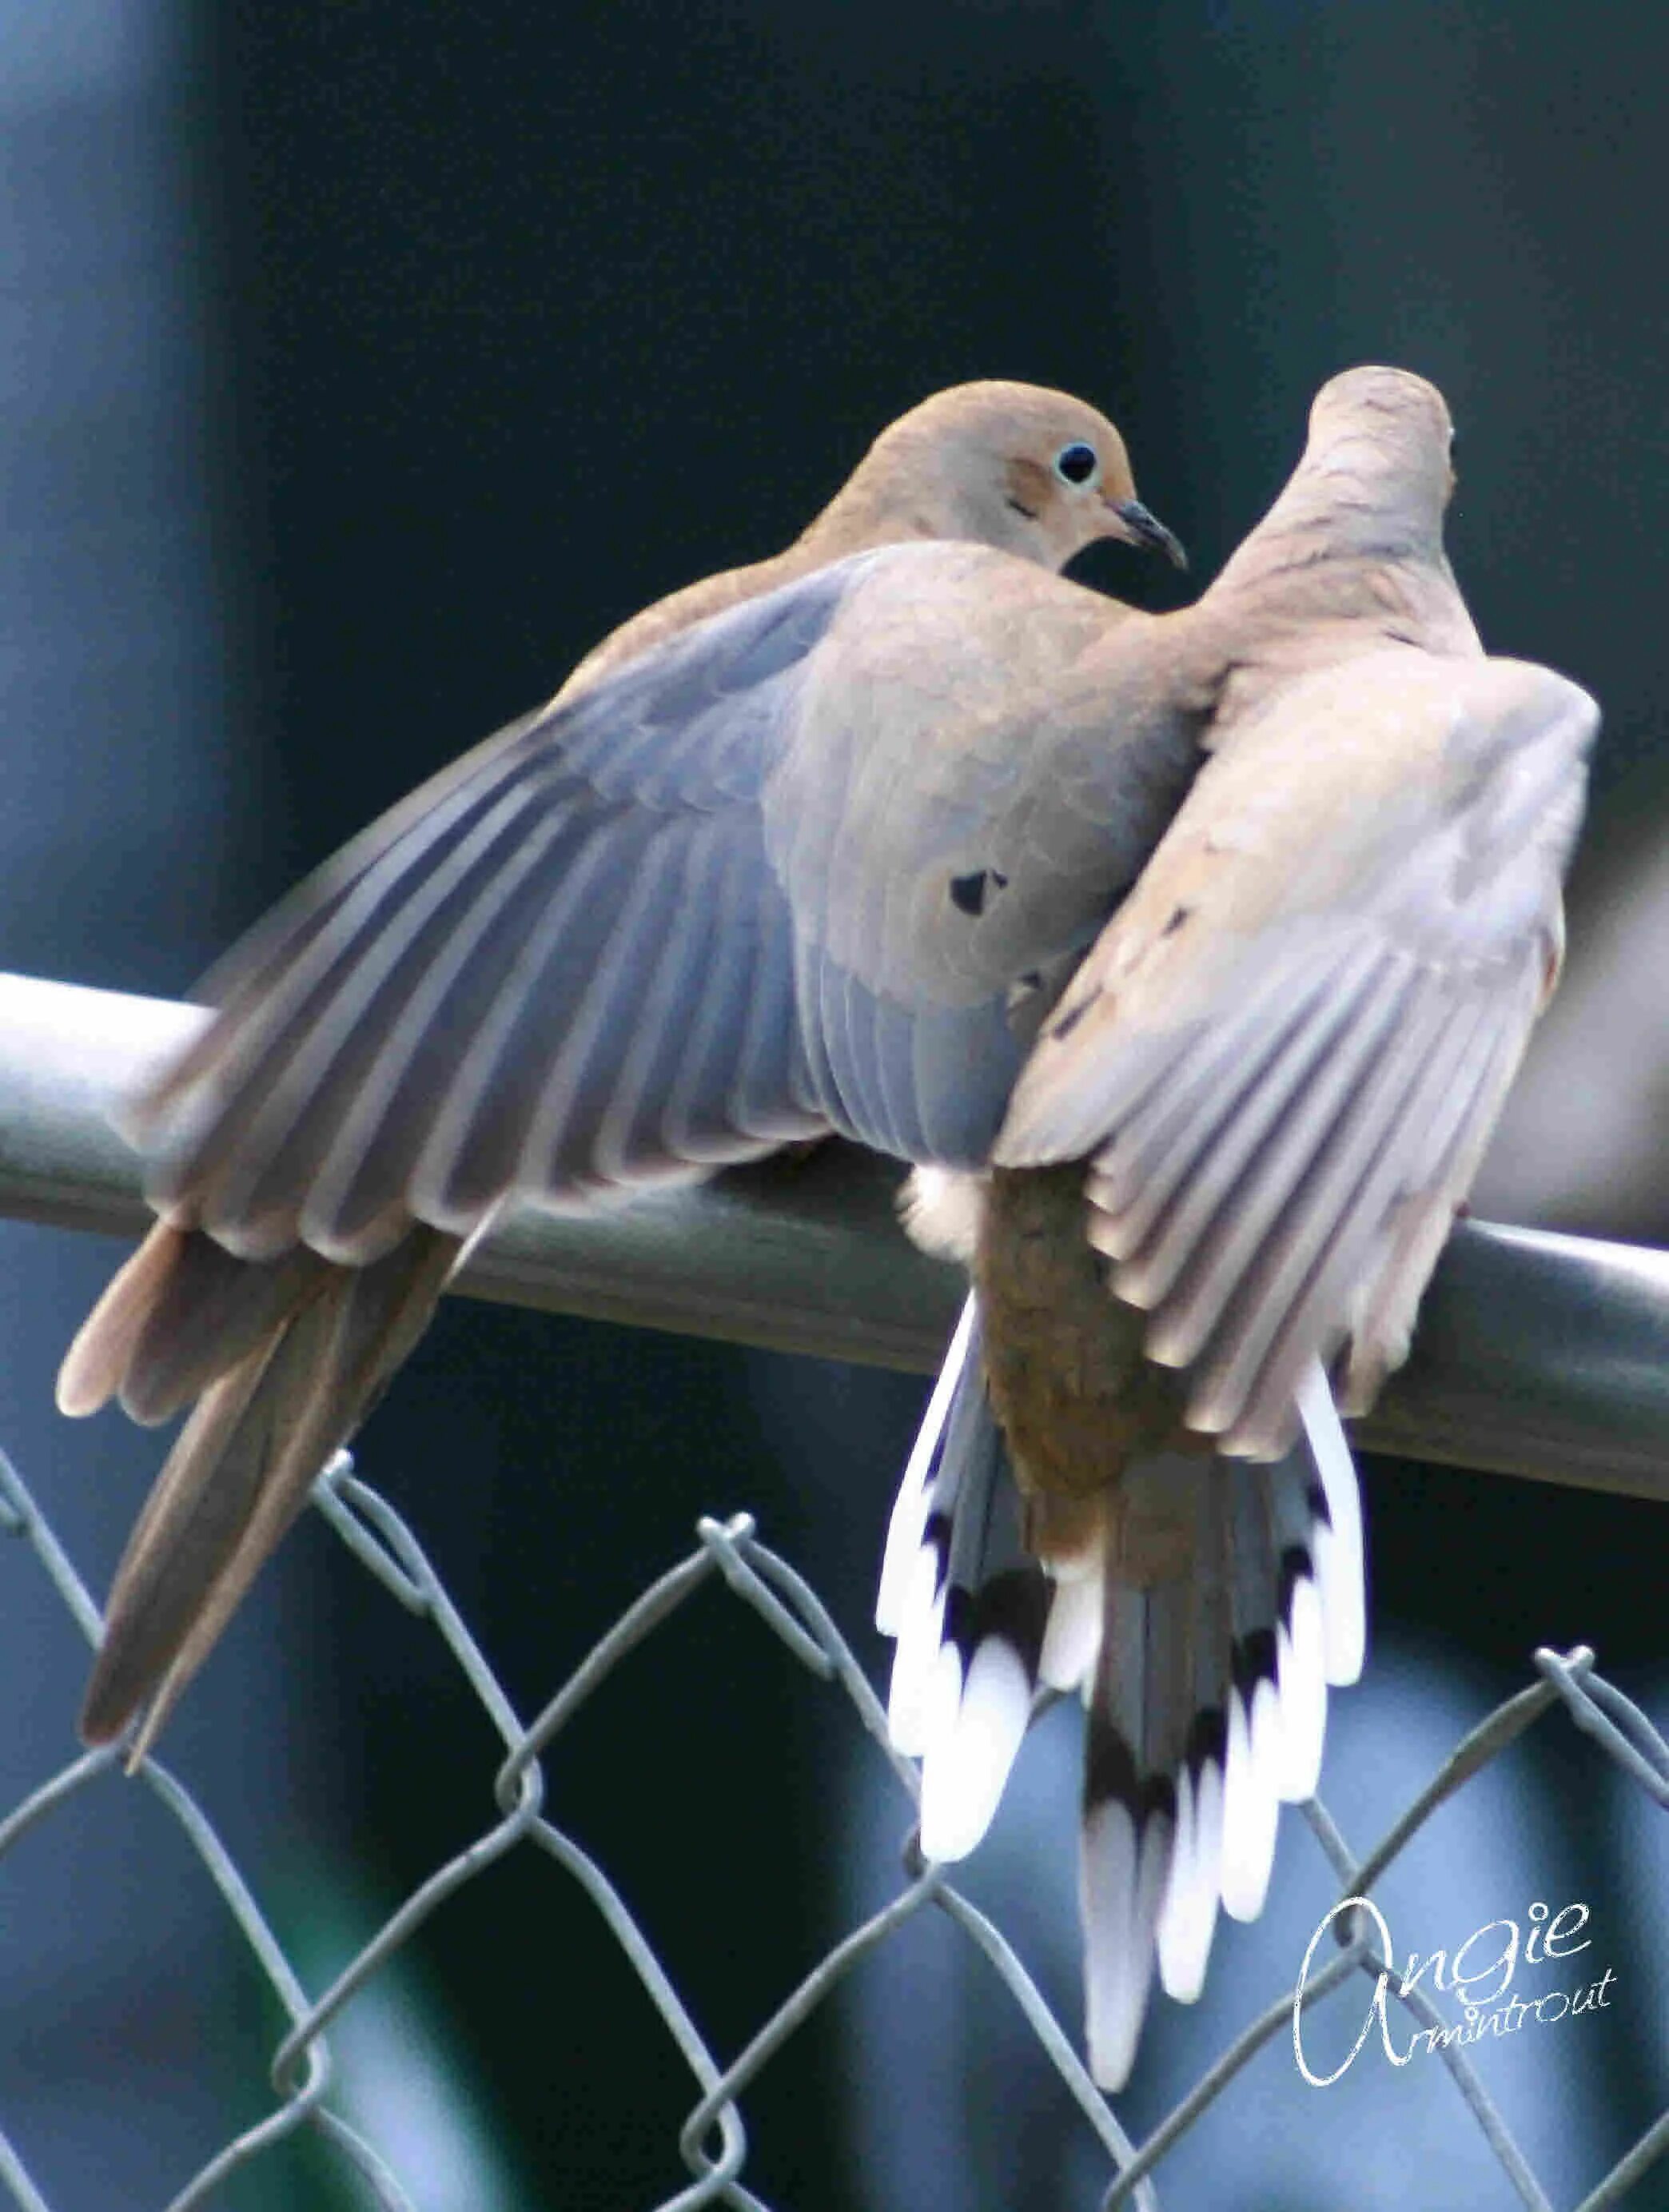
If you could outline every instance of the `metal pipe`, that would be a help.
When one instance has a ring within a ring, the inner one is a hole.
[[[804,1353],[925,1371],[937,1365],[964,1288],[956,1270],[916,1252],[893,1218],[898,1165],[833,1143],[803,1158],[779,1160],[585,1215],[563,1217],[515,1209],[475,1249],[452,1287],[466,1295]],[[1468,1221],[1455,1229],[1427,1296],[1413,1353],[1359,1433],[1369,1449],[1669,1500],[1669,1253]],[[200,1009],[14,975],[0,975],[0,1215],[134,1237],[149,1224],[136,1158],[110,1126],[112,1109],[205,1018]]]

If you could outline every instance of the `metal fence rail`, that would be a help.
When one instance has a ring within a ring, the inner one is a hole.
[[[445,1900],[518,1848],[540,1851],[581,1886],[640,1980],[689,2070],[697,2095],[677,2143],[691,2179],[657,2209],[676,2212],[708,2204],[769,2212],[743,2179],[749,2145],[740,2101],[750,2083],[847,1971],[927,1906],[945,1914],[992,1964],[1106,2152],[1114,2179],[1102,2203],[1158,2212],[1154,2168],[1265,2042],[1295,2028],[1295,2004],[1311,2005],[1359,1970],[1375,1978],[1390,1966],[1374,1948],[1370,1916],[1359,1908],[1341,1925],[1348,1940],[1321,1971],[1278,1996],[1227,2049],[1166,2120],[1139,2147],[1129,2140],[1005,1936],[907,1841],[903,1886],[895,1898],[836,1945],[727,2063],[716,2055],[604,1867],[545,1815],[542,1754],[586,1700],[603,1693],[614,1667],[704,1586],[718,1580],[760,1615],[786,1651],[841,1695],[894,1769],[906,1818],[918,1792],[914,1769],[887,1747],[884,1716],[860,1668],[814,1592],[787,1563],[758,1540],[748,1516],[699,1523],[697,1549],[641,1594],[532,1722],[524,1725],[411,1530],[381,1496],[357,1480],[343,1454],[316,1486],[314,1502],[349,1550],[399,1603],[429,1620],[499,1735],[506,1756],[480,1786],[495,1810],[475,1843],[433,1871],[321,1994],[306,1990],[209,1818],[177,1778],[153,1757],[138,1770],[201,1859],[291,2023],[271,2063],[275,2110],[224,2146],[173,2199],[167,2212],[205,2207],[220,2181],[295,2129],[313,2129],[360,2178],[383,2212],[420,2212],[417,2201],[380,2153],[331,2108],[328,2027],[339,2012]],[[1595,1672],[1590,1650],[1536,1654],[1541,1680],[1502,1705],[1468,1735],[1375,1849],[1357,1861],[1319,1800],[1304,1808],[1342,1899],[1361,1899],[1436,1808],[1549,1711],[1560,1706],[1643,1791],[1669,1809],[1669,1747],[1639,1709]],[[98,1637],[98,1610],[15,1469],[0,1454],[0,1530],[27,1547],[89,1641]],[[1462,2099],[1529,2212],[1554,2210],[1461,2046],[1433,2040]],[[0,1855],[123,1754],[118,1746],[73,1759],[0,1821]],[[1612,2207],[1669,2147],[1667,2110],[1576,2209]],[[17,2146],[0,2132],[0,2179],[21,2212],[52,2212]],[[1387,1988],[1424,2031],[1453,2028],[1418,1987],[1403,1992],[1393,1971]]]
[[[473,1249],[451,1288],[489,1299],[923,1372],[938,1368],[964,1291],[956,1271],[918,1252],[899,1231],[893,1208],[900,1168],[834,1143],[803,1160],[731,1172],[705,1185],[648,1193],[625,1206],[576,1216],[511,1213]],[[1415,1351],[1359,1432],[1369,1448],[1478,1468],[1669,1500],[1669,1253],[1466,1221],[1453,1235],[1425,1302]],[[0,973],[0,1215],[137,1237],[149,1224],[136,1159],[111,1127],[111,1110],[204,1018],[197,1008]]]

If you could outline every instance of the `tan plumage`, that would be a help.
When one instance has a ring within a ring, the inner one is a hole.
[[[966,1259],[976,1291],[904,1480],[877,1617],[898,1639],[891,1707],[895,1742],[924,1757],[923,1850],[961,1856],[989,1820],[1038,1685],[1081,1689],[1089,1707],[1082,1858],[1090,2063],[1103,2086],[1120,2087],[1131,2067],[1155,1961],[1171,1996],[1199,1993],[1219,1901],[1241,1918],[1256,1914],[1269,1877],[1278,1802],[1309,1796],[1320,1765],[1327,1686],[1353,1680],[1363,1659],[1362,1561],[1355,1480],[1322,1371],[1342,1351],[1344,1403],[1359,1411],[1405,1352],[1418,1300],[1558,967],[1561,876],[1576,830],[1596,711],[1584,692],[1545,669],[1484,657],[1441,550],[1451,432],[1441,398],[1416,378],[1367,369],[1335,380],[1316,402],[1306,457],[1284,495],[1195,609],[1122,632],[1108,669],[1126,723],[1176,707],[1188,716],[1205,763],[1132,887],[1067,981],[1014,1085],[983,1176],[916,1193],[914,1232]]]
[[[1014,386],[966,386],[895,424],[816,523],[775,562],[708,580],[616,632],[551,704],[434,777],[296,891],[213,978],[219,1017],[130,1114],[161,1224],[92,1316],[60,1378],[67,1411],[112,1395],[151,1419],[202,1394],[119,1571],[83,1725],[101,1740],[149,1698],[148,1741],[334,1445],[350,1432],[421,1328],[458,1247],[507,1195],[561,1207],[834,1131],[955,1176],[948,1240],[976,1285],[900,1494],[877,1617],[895,1635],[894,1741],[925,1758],[922,1839],[931,1856],[965,1853],[989,1820],[1039,1682],[1084,1691],[1089,1707],[1083,1856],[1092,2064],[1114,2086],[1131,2064],[1155,1955],[1172,1995],[1198,1992],[1218,1905],[1251,1917],[1267,1884],[1278,1802],[1314,1789],[1328,1687],[1360,1668],[1363,1615],[1357,1489],[1323,1366],[1342,1358],[1353,1404],[1402,1356],[1419,1295],[1557,966],[1560,890],[1598,714],[1584,692],[1547,671],[1484,657],[1442,552],[1450,428],[1441,397],[1416,377],[1363,368],[1323,390],[1292,482],[1197,607],[1152,618],[1061,580],[1059,563],[1097,534],[1175,546],[1135,500],[1116,434],[1077,402]],[[946,1218],[942,1188],[913,1209],[921,1234]]]
[[[667,596],[621,625],[578,665],[558,698],[695,623],[783,586],[858,550],[908,542],[958,539],[988,545],[1057,571],[1097,538],[1162,547],[1182,566],[1180,548],[1138,503],[1124,441],[1106,417],[1063,392],[992,380],[948,389],[911,410],[881,434],[858,469],[792,545],[764,562],[720,573]],[[1082,487],[1063,483],[1053,469],[1054,458],[1076,441],[1088,444],[1099,458],[1099,474]]]
[[[1442,556],[1441,522],[1449,489],[1447,413],[1431,388],[1387,372],[1359,372],[1331,386],[1317,408],[1305,465],[1196,611],[1179,619],[1227,668],[1200,738],[1211,758],[1129,898],[1077,971],[1014,1092],[993,1157],[1007,1167],[1089,1155],[1089,1234],[1123,1298],[1148,1314],[1148,1358],[1189,1371],[1189,1422],[1232,1451],[1273,1455],[1291,1440],[1297,1370],[1350,1335],[1352,1408],[1405,1354],[1415,1304],[1550,988],[1562,937],[1559,881],[1579,818],[1593,702],[1545,669],[1485,657]],[[1260,1078],[1247,1079],[1257,1051],[1285,1035]],[[1309,1070],[1336,1070],[1338,1101]]]
[[[542,870],[564,865],[571,895],[567,977],[531,1048],[550,1053],[609,1012],[610,989],[576,993],[572,975],[610,941],[585,926],[588,869],[608,844],[579,809],[549,820],[538,841],[479,840],[473,904],[433,897],[427,937],[409,900],[388,939],[392,979],[376,951],[339,988],[329,927],[296,952],[289,927],[408,829],[422,839],[485,755],[542,735],[555,714],[656,647],[871,547],[966,538],[1053,569],[1097,537],[1164,544],[1168,536],[1138,502],[1121,440],[1101,415],[1067,395],[1016,384],[977,383],[939,393],[892,425],[800,540],[770,560],[705,580],[634,617],[586,658],[549,708],[442,775],[360,839],[249,939],[204,988],[226,1012],[134,1110],[130,1128],[153,1156],[152,1189],[163,1219],[94,1310],[64,1361],[58,1392],[63,1411],[87,1414],[115,1395],[137,1419],[161,1420],[197,1399],[119,1567],[82,1725],[89,1741],[107,1741],[149,1699],[139,1756],[305,1497],[313,1475],[355,1428],[422,1329],[461,1245],[509,1188],[529,1182],[547,1200],[579,1202],[600,1179],[640,1180],[768,1150],[780,1137],[818,1133],[827,1120],[790,1098],[762,1099],[743,1128],[684,1127],[643,1160],[610,1159],[606,1133],[594,1129],[555,1171],[529,1179],[516,1164],[527,1131],[501,1140],[474,1120],[429,1127],[429,1108],[472,1033],[447,994],[448,963],[486,964],[501,1016],[522,974],[506,949],[482,963],[495,927],[504,938]],[[671,915],[647,911],[656,889],[699,888],[704,856],[655,865],[680,834],[645,817],[622,834],[625,885],[593,910],[608,923],[623,896],[641,920],[616,940],[641,957]],[[643,977],[603,963],[600,981],[629,994]],[[497,826],[512,830],[531,805],[511,789]],[[615,1066],[622,1088],[654,1079],[626,1054]],[[1081,480],[1056,457],[1082,450],[1094,461]],[[408,992],[397,970],[428,957],[428,972]],[[190,1130],[168,1129],[170,1110],[185,1100]]]

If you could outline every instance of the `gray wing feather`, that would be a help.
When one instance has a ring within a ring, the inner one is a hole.
[[[828,1126],[786,1046],[762,1048],[762,1030],[792,1032],[795,1009],[782,987],[793,918],[761,851],[758,801],[771,763],[792,738],[794,694],[863,556],[676,641],[567,706],[525,720],[441,774],[320,870],[210,981],[226,997],[221,1018],[130,1118],[150,1157],[156,1203],[252,1257],[279,1250],[300,1231],[336,1256],[365,1261],[399,1237],[416,1208],[464,1228],[517,1182],[535,1194],[592,1188],[607,1168],[630,1175],[677,1171],[691,1163],[671,1150],[652,1079],[663,1073],[701,1161],[749,1156]],[[699,1004],[700,1056],[686,1028],[679,1059],[661,1048],[670,1000]],[[728,1097],[745,1073],[748,1126],[725,1126]],[[757,1021],[748,993],[755,978],[768,988]],[[635,1097],[616,1104],[610,1081],[626,1081]],[[729,932],[707,927],[717,899]],[[702,957],[677,957],[681,935]]]
[[[301,1213],[302,1233],[361,1249],[374,1238],[378,1222],[403,1214],[412,1174],[458,1072],[458,1040],[482,1006],[491,1006],[548,890],[550,876],[577,850],[580,830],[572,816],[560,813],[539,823],[495,865],[486,869],[468,907],[458,913],[399,1013],[386,1028],[370,1070],[355,1084],[337,1084],[329,1105],[338,1125],[333,1137],[320,1130],[325,1158]]]
[[[452,1023],[455,1066],[440,1088],[410,1173],[410,1203],[420,1218],[471,1221],[511,1184],[552,1056],[583,1000],[589,973],[585,957],[609,910],[609,890],[644,859],[654,817],[629,817],[597,834],[583,817],[556,844],[530,880],[530,899],[515,934],[507,931],[494,948],[505,956],[478,970]],[[548,1032],[538,1018],[548,1007],[552,1021]]]
[[[1053,1017],[1017,1089],[995,1157],[1013,1166],[1088,1156],[1089,1236],[1113,1260],[1116,1292],[1150,1312],[1149,1355],[1190,1371],[1189,1420],[1235,1452],[1273,1456],[1290,1440],[1297,1377],[1353,1331],[1356,1397],[1401,1354],[1419,1292],[1520,1059],[1557,957],[1559,879],[1575,832],[1597,710],[1577,688],[1541,669],[1400,653],[1310,678],[1217,759]]]
[[[603,1188],[690,1173],[834,1128],[891,1152],[972,1164],[987,1155],[1036,1010],[1017,1020],[1011,1003],[1088,944],[1152,848],[1196,765],[1192,732],[1174,715],[1132,711],[1119,689],[1121,609],[1039,570],[977,546],[919,544],[859,555],[698,625],[455,763],[325,865],[210,980],[224,999],[218,1019],[130,1116],[161,1212],[252,1260],[275,1256],[299,1237],[336,1261],[364,1265],[393,1246],[415,1218],[464,1236],[508,1192],[555,1206]]]
[[[301,1211],[321,1247],[365,1253],[394,1240],[404,1227],[404,1209],[394,1203],[425,1127],[452,1073],[447,1042],[456,998],[479,1004],[485,975],[505,957],[528,872],[561,849],[564,817],[546,823],[507,802],[493,811],[501,817],[450,856],[339,969],[340,983],[330,998],[317,1000],[308,1027],[291,1031],[295,1045],[287,1065],[273,1076],[228,1172],[199,1199],[202,1224],[214,1231],[226,1223],[244,1237],[292,1235]],[[373,1143],[378,1192],[369,1175],[356,1182],[354,1170]]]

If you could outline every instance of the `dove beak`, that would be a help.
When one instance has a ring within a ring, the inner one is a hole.
[[[1138,501],[1106,501],[1112,521],[1109,526],[1113,535],[1132,545],[1163,550],[1174,567],[1182,571],[1189,568],[1187,554],[1177,538]]]

